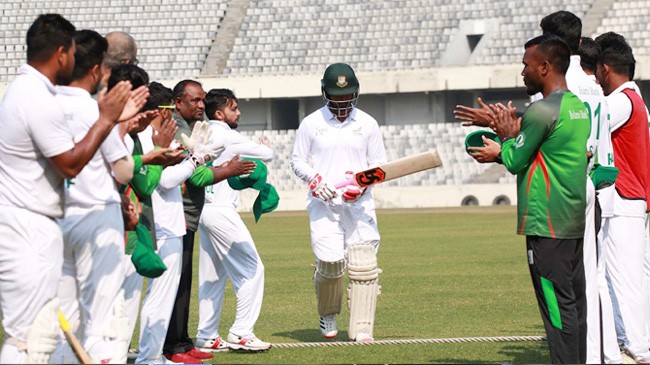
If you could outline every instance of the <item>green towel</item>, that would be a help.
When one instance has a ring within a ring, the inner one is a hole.
[[[141,223],[136,226],[136,233],[138,238],[131,256],[131,260],[135,267],[138,274],[145,277],[152,278],[158,277],[167,269],[161,258],[156,253],[148,231]]]
[[[611,166],[604,166],[596,163],[590,172],[590,176],[597,190],[610,186],[614,184],[617,178],[619,171],[617,167]]]
[[[228,178],[228,183],[233,190],[242,190],[248,188],[252,188],[257,190],[260,192],[253,205],[253,211],[256,223],[258,221],[263,213],[271,212],[277,208],[279,201],[279,197],[275,188],[266,182],[268,169],[266,165],[261,161],[257,159],[245,159],[256,162],[257,166],[253,172],[247,176],[240,176]]]

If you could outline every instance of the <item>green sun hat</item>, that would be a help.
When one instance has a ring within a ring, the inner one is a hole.
[[[500,144],[500,141],[497,134],[490,130],[479,130],[472,132],[466,136],[465,143],[466,151],[470,154],[469,147],[484,147],[484,144],[482,138],[484,136],[489,139],[493,140]]]

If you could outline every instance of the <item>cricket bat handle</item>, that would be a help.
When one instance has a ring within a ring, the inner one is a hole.
[[[70,324],[61,310],[58,310],[58,318],[60,326],[68,342],[73,350],[79,361],[83,364],[92,364],[93,362],[89,355],[82,346],[77,338],[71,329],[71,325]]]

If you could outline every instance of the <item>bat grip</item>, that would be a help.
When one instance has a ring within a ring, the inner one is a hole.
[[[354,185],[355,186],[357,185],[354,179],[349,179],[335,184],[335,188],[338,189],[342,188],[346,186]]]

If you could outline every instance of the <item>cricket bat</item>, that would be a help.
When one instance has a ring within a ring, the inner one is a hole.
[[[77,338],[71,329],[71,325],[70,324],[65,317],[62,311],[58,310],[58,317],[59,323],[61,328],[64,333],[67,340],[81,364],[92,364],[93,362],[89,355],[82,346]]]
[[[365,187],[399,178],[408,175],[441,166],[442,162],[437,151],[432,150],[426,152],[404,157],[387,163],[380,166],[374,167],[361,171],[355,173],[352,179],[335,184],[337,189],[350,185],[356,185],[360,187]]]

